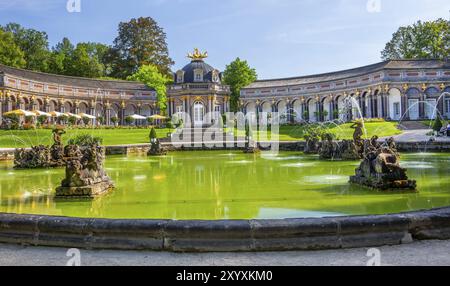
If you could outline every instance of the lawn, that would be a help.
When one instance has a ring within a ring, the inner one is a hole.
[[[109,146],[114,145],[135,144],[148,143],[150,130],[148,129],[94,129],[90,130],[86,129],[68,129],[63,137],[63,141],[66,141],[80,134],[90,134],[103,138],[103,145]],[[0,130],[0,148],[16,148],[29,147],[33,145],[51,145],[53,140],[52,137],[52,131],[47,129],[36,129],[38,130],[16,131]],[[156,129],[158,138],[166,137],[170,129]]]
[[[367,134],[366,138],[370,138],[375,135],[382,137],[397,135],[403,132],[397,128],[397,123],[393,122],[373,122],[371,123],[365,123],[365,126]],[[305,131],[308,129],[303,126],[281,126],[279,132],[279,141],[293,141],[304,140]],[[353,138],[354,129],[351,128],[352,123],[339,125],[333,124],[317,125],[311,125],[314,127],[318,127],[326,129],[328,133],[329,132],[335,134],[337,140],[349,139]],[[267,132],[258,132],[259,140],[264,141],[270,138],[270,131],[267,135]],[[243,133],[238,133],[242,136]]]
[[[103,145],[109,146],[113,145],[136,144],[149,143],[149,129],[94,129],[90,130],[70,129],[63,136],[64,142],[77,135],[86,133],[103,138]],[[16,148],[29,147],[33,145],[52,145],[52,137],[51,130],[37,129],[38,130],[20,131],[12,131],[0,130],[0,148]],[[402,132],[396,128],[396,123],[390,122],[377,122],[373,123],[366,123],[367,135],[367,139],[374,135],[381,137],[396,135]],[[305,126],[281,126],[279,140],[282,141],[292,141],[303,140],[305,130]],[[355,129],[350,128],[351,124],[345,124],[337,126],[329,124],[330,125],[323,125],[328,131],[335,134],[337,139],[351,139]],[[159,138],[166,137],[170,130],[168,129],[156,129]],[[264,141],[266,136],[260,133],[260,139]]]

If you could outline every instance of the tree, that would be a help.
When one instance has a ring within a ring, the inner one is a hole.
[[[238,58],[227,66],[223,74],[223,79],[224,83],[230,86],[231,90],[231,110],[235,112],[239,109],[240,90],[244,87],[255,81],[257,79],[257,75],[256,70],[252,68],[248,65],[247,61],[242,61]]]
[[[105,71],[105,67],[102,61],[102,59],[108,48],[104,45],[96,43],[79,43],[76,47],[66,64],[67,64],[64,68],[66,76],[67,75],[84,77],[93,78],[98,78],[104,76]]]
[[[154,89],[157,95],[157,100],[159,109],[164,113],[167,108],[167,89],[166,85],[172,80],[169,77],[159,72],[158,67],[154,65],[144,65],[133,75],[126,78],[131,81],[137,81],[141,82],[145,84],[149,87]]]
[[[71,59],[75,48],[68,38],[63,38],[63,40],[55,46],[52,50],[52,55],[50,59],[49,68],[49,72],[57,74],[69,74],[66,70],[69,65]]]
[[[0,30],[0,63],[6,65],[19,68],[22,68],[26,66],[26,62],[24,56],[25,56],[22,50],[15,44],[14,39],[12,34],[8,32],[4,32],[1,28]]]
[[[433,123],[432,128],[435,132],[440,132],[443,126],[443,124],[442,120],[440,116],[437,116]]]
[[[149,135],[149,138],[151,143],[155,141],[157,138],[157,134],[155,129],[153,128],[152,127]]]
[[[107,56],[107,60],[111,63],[112,67],[111,76],[124,79],[136,72],[143,65],[155,65],[162,74],[170,75],[170,68],[175,62],[170,58],[166,41],[166,35],[162,28],[159,27],[156,21],[149,17],[145,18],[142,17],[137,19],[133,19],[128,22],[120,22],[118,29],[118,36],[114,39],[114,44]]]
[[[384,60],[405,59],[444,59],[449,57],[450,53],[450,22],[443,19],[437,19],[439,20],[428,22],[423,22],[419,21],[411,26],[401,27],[394,33],[391,41],[387,43],[385,48],[382,52],[382,57]]]
[[[12,33],[14,38],[15,43],[17,44],[24,53],[24,57],[26,62],[26,68],[31,70],[45,72],[49,71],[49,63],[51,54],[48,47],[48,37],[46,33],[32,29],[25,29],[20,25],[16,23],[8,23],[3,29],[7,32]]]

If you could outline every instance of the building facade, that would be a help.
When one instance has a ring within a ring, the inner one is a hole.
[[[222,75],[220,71],[207,64],[204,60],[207,56],[207,53],[202,53],[195,49],[193,53],[187,55],[192,61],[174,74],[174,84],[168,87],[169,109],[169,114],[172,116],[176,114],[188,114],[192,125],[196,126],[211,125],[215,119],[217,121],[222,114],[230,111],[230,87],[221,83]]]
[[[48,74],[13,68],[0,65],[0,122],[4,113],[18,109],[30,111],[37,110],[47,112],[71,113],[76,114],[83,113],[104,118],[106,124],[111,126],[114,117],[118,119],[119,124],[123,124],[127,115],[140,114],[149,116],[158,112],[155,92],[144,85],[136,82],[99,80]]]
[[[241,90],[241,105],[243,113],[279,112],[282,123],[307,121],[311,122],[337,120],[349,120],[357,118],[382,118],[395,121],[433,119],[438,114],[446,118],[450,118],[450,62],[434,60],[395,60],[343,71],[309,76],[281,79],[257,81]]]
[[[159,113],[155,91],[143,84],[137,82],[101,80],[55,75],[31,71],[0,65],[0,122],[4,113],[18,109],[29,111],[56,112],[78,114],[82,113],[104,118],[106,125],[113,125],[113,118],[117,118],[120,125],[124,125],[126,116],[137,114],[144,116],[149,116]],[[206,53],[201,53],[196,49],[193,53],[188,55],[191,62],[173,75],[174,83],[168,86],[168,115],[172,116],[184,112],[190,116],[191,123],[195,125],[209,125],[222,114],[229,111],[229,99],[230,91],[229,87],[221,83],[221,73],[216,69],[205,63]],[[205,116],[211,114],[209,118]]]
[[[345,121],[357,118],[382,118],[395,121],[432,119],[439,115],[445,118],[450,118],[450,65],[449,61],[427,60],[395,60],[338,72],[300,77],[257,81],[241,90],[241,111],[245,113],[278,112],[282,123],[327,121],[340,119]],[[83,113],[103,118],[107,125],[113,125],[113,118],[117,118],[119,124],[124,124],[126,116],[135,114],[148,116],[159,113],[155,91],[143,84],[135,82],[122,81],[99,80],[39,73],[0,65],[0,122],[4,113],[17,109],[79,114]],[[168,116],[184,113],[188,114],[193,125],[209,125],[219,118],[221,114],[230,111],[230,88],[222,83],[222,75],[220,71],[212,67],[205,62],[207,55],[196,50],[188,56],[192,61],[173,75],[174,83],[168,86]]]

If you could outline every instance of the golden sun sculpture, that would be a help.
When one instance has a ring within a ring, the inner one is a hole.
[[[187,57],[193,60],[203,60],[203,59],[208,57],[208,53],[207,52],[201,53],[198,48],[195,48],[193,53],[188,53]]]

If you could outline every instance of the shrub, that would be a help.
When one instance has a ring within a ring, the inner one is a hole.
[[[94,135],[86,134],[80,134],[73,138],[68,141],[68,144],[71,145],[85,146],[100,145],[102,144],[103,140],[102,138],[93,136]]]
[[[303,118],[306,120],[310,119],[309,118],[309,111],[304,111],[303,114]]]
[[[129,125],[133,124],[135,120],[131,116],[127,116],[125,119],[125,123]]]
[[[37,117],[37,121],[39,126],[43,125],[44,123],[48,118],[47,116],[43,115]]]
[[[5,115],[5,118],[9,120],[10,122],[10,124],[8,126],[9,129],[14,130],[18,130],[19,128],[20,117],[18,115],[14,114],[9,114],[11,115]]]
[[[71,126],[76,124],[77,120],[78,119],[74,116],[70,116],[68,119],[69,126],[70,124]]]
[[[155,128],[152,128],[149,135],[150,142],[154,141],[153,140],[157,138],[157,134]]]
[[[118,121],[119,123],[119,118],[117,117],[111,117],[111,119],[110,119],[113,124],[116,125],[117,125]]]
[[[442,118],[441,120],[440,115],[439,117],[438,115],[433,123],[432,129],[436,132],[438,132],[442,129],[443,125]]]
[[[97,122],[101,125],[103,125],[105,122],[105,118],[101,116],[98,116],[97,118]]]
[[[82,120],[84,124],[84,125],[88,125],[89,124],[91,119],[86,117],[83,117]]]
[[[33,118],[35,117],[31,116],[26,116],[25,119],[25,123],[32,123],[33,122]]]

